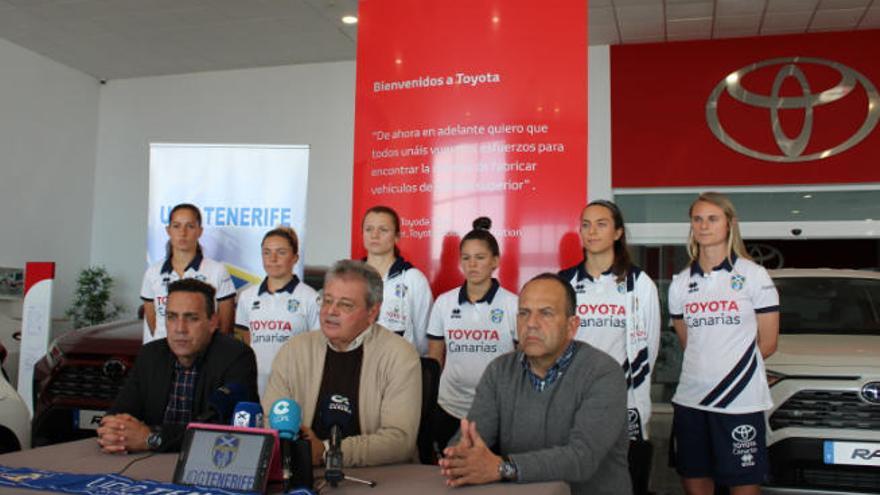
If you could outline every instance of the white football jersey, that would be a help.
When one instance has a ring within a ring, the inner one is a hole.
[[[143,342],[146,343],[166,337],[165,312],[167,301],[167,287],[170,283],[183,278],[192,278],[209,284],[216,289],[216,301],[222,301],[234,297],[236,293],[231,277],[223,264],[198,253],[188,266],[181,277],[173,270],[170,257],[161,262],[151,265],[146,271],[143,278],[141,293],[142,300],[153,303],[156,315],[156,325],[155,332],[151,334],[145,318]]]
[[[433,308],[428,328],[428,338],[445,340],[445,365],[441,375],[438,397],[438,405],[455,418],[462,418],[466,416],[472,403],[476,387],[485,369],[493,359],[514,349],[516,340],[516,318],[518,306],[517,296],[503,288],[493,279],[491,288],[483,298],[475,303],[468,301],[466,285],[446,292],[438,297]]]
[[[672,401],[684,406],[712,411],[735,414],[762,411],[772,407],[763,359],[757,345],[757,313],[779,312],[779,295],[766,270],[752,261],[734,257],[732,264],[727,260],[709,273],[704,273],[696,262],[675,276],[669,288],[669,308],[671,319],[684,319],[687,329],[687,344],[684,354],[680,380]]]
[[[268,291],[266,279],[259,285],[251,285],[239,296],[235,326],[249,332],[251,345],[257,360],[259,394],[263,393],[270,373],[272,363],[279,349],[294,335],[319,328],[319,316],[318,293],[311,287],[301,282],[295,274],[293,279],[284,287],[272,293]]]
[[[425,333],[431,308],[433,297],[428,281],[422,273],[402,258],[397,258],[383,279],[383,301],[377,322],[386,328],[399,334],[415,346],[420,355],[424,356],[427,352],[427,338]]]

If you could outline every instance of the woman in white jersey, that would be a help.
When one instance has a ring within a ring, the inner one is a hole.
[[[396,244],[400,235],[400,219],[395,210],[385,206],[375,206],[367,210],[362,221],[363,244],[367,254],[365,261],[377,270],[383,278],[383,300],[377,323],[399,334],[415,346],[420,355],[426,355],[428,348],[427,339],[425,333],[433,297],[427,278],[418,269],[401,257]]]
[[[489,231],[491,220],[485,216],[473,221],[473,230],[464,236],[460,244],[460,267],[466,279],[464,284],[439,296],[433,308],[428,328],[429,348],[428,356],[440,362],[443,368],[438,395],[438,405],[431,421],[432,437],[438,449],[442,450],[459,427],[461,418],[466,417],[474,397],[476,387],[486,366],[496,357],[515,349],[517,296],[501,287],[492,274],[498,268],[500,252],[497,241]]]
[[[293,336],[319,327],[319,307],[317,301],[318,293],[300,280],[292,271],[298,261],[298,236],[291,227],[278,227],[266,233],[261,244],[263,265],[266,275],[262,283],[248,287],[239,297],[236,313],[236,327],[243,330],[244,340],[251,345],[257,357],[259,393],[263,393],[275,355],[287,340]]]
[[[715,485],[728,486],[732,495],[758,494],[767,472],[764,412],[772,406],[763,361],[776,350],[779,325],[779,300],[775,286],[764,268],[751,261],[746,253],[734,207],[727,197],[718,193],[702,193],[692,204],[689,211],[691,225],[688,243],[690,265],[674,277],[669,289],[669,308],[674,327],[684,350],[681,374],[676,392],[672,400],[674,408],[673,431],[674,461],[688,495],[712,495]]]
[[[230,276],[224,265],[214,260],[204,257],[199,243],[199,239],[203,231],[201,223],[202,219],[199,209],[194,205],[187,203],[181,203],[172,208],[166,230],[169,237],[166,259],[152,265],[146,270],[142,284],[141,297],[144,302],[144,343],[166,337],[165,308],[167,300],[167,287],[170,282],[185,278],[194,278],[212,285],[216,290],[217,309],[222,333],[228,334],[232,333],[234,318],[234,303],[235,289]]]
[[[652,451],[647,429],[651,414],[651,375],[658,351],[660,336],[660,320],[659,301],[656,286],[649,276],[631,261],[627,245],[624,219],[618,207],[611,201],[599,200],[589,203],[582,211],[580,217],[580,234],[584,251],[584,261],[558,273],[562,278],[569,281],[576,293],[580,323],[577,338],[607,353],[622,365],[628,386],[629,466],[635,495],[647,494],[651,468]]]

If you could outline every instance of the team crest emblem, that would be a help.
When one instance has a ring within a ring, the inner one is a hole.
[[[735,274],[731,276],[731,289],[738,291],[742,289],[744,285],[745,281],[745,277],[739,274]]]
[[[212,463],[219,469],[223,469],[229,465],[235,458],[238,452],[239,446],[239,439],[231,434],[224,434],[217,437],[212,450]]]
[[[501,322],[503,320],[504,312],[502,309],[496,309],[498,308],[491,310],[490,315],[491,321],[496,324]]]
[[[408,288],[405,284],[400,283],[395,286],[395,296],[398,298],[402,298],[406,297],[407,292]]]
[[[288,301],[287,308],[290,313],[296,313],[300,307],[300,303],[298,299],[289,299]]]
[[[618,293],[623,294],[627,293],[626,292],[626,283],[624,282],[619,282],[617,285],[617,289]]]

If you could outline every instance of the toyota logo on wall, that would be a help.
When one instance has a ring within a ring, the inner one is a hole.
[[[848,66],[830,60],[808,57],[785,57],[771,59],[755,63],[732,72],[714,88],[706,103],[706,118],[708,126],[718,140],[738,153],[761,160],[779,163],[803,162],[827,158],[848,150],[866,138],[875,127],[880,117],[880,95],[874,85],[863,75]],[[815,108],[856,97],[853,91],[859,87],[864,91],[867,99],[864,120],[855,132],[830,148],[804,153],[812,139]],[[767,110],[768,116],[767,129],[778,148],[778,153],[753,149],[735,139],[719,118],[718,110],[719,100],[726,92],[738,105]],[[832,87],[815,92],[803,69],[810,65],[818,66],[837,72],[840,80]],[[769,94],[762,94],[748,90],[743,84],[743,78],[758,71],[771,70],[778,66]],[[795,137],[789,137],[782,128],[779,111],[796,110],[803,112],[802,128]],[[782,87],[788,78],[794,78],[800,89],[800,96],[782,96]]]

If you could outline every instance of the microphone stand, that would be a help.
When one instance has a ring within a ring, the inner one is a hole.
[[[326,454],[326,465],[328,466],[324,474],[325,481],[332,487],[337,487],[341,481],[348,481],[363,484],[372,488],[376,486],[377,482],[346,475],[342,469],[343,461],[342,452],[340,448],[340,430],[336,427],[331,428],[331,448]]]

